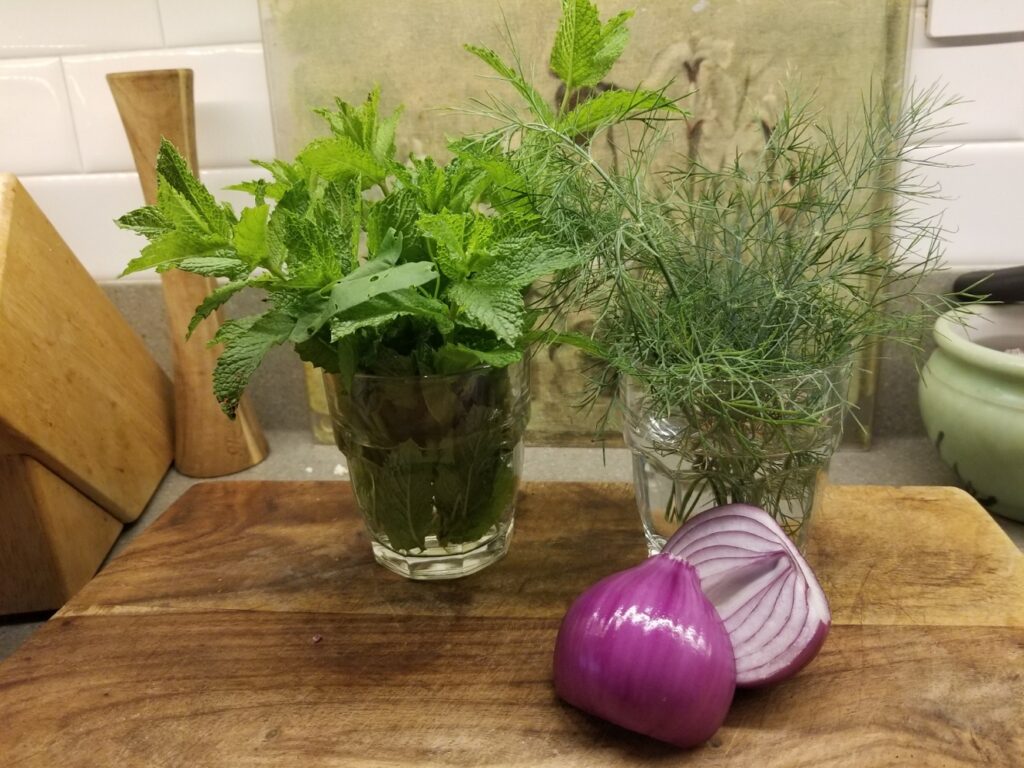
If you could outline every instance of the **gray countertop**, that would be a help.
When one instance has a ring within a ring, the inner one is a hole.
[[[830,471],[830,481],[837,484],[925,485],[956,485],[956,477],[939,460],[933,447],[923,437],[891,437],[877,440],[870,451],[841,450],[833,459]],[[334,446],[312,444],[309,431],[272,431],[267,435],[272,449],[269,458],[256,467],[223,480],[347,480],[344,458]],[[628,451],[619,448],[603,451],[599,448],[532,448],[526,450],[524,476],[526,480],[571,481],[631,481],[631,469]],[[195,481],[171,470],[141,517],[125,530],[108,557],[114,557],[136,536],[161,515]],[[0,617],[0,660],[14,651],[46,618],[41,616]],[[1024,524],[994,517],[1018,547],[1024,552]]]

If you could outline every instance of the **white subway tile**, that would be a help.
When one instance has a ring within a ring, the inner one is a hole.
[[[162,23],[165,45],[172,46],[205,45],[244,42],[260,42],[261,36],[258,2],[254,0],[159,0],[160,15]]]
[[[59,58],[0,60],[0,170],[18,174],[49,173],[62,173],[76,171],[81,167],[64,78]]]
[[[941,141],[1009,140],[1024,139],[1024,87],[1019,86],[1024,74],[1024,41],[974,45],[953,45],[928,38],[925,33],[925,12],[918,8],[915,12],[913,44],[910,60],[909,80],[922,88],[938,82],[945,86],[949,95],[960,97],[964,101],[950,109],[943,117],[955,124],[942,134]]]
[[[64,65],[84,169],[88,171],[120,171],[134,168],[127,140],[105,78],[106,73],[171,68],[189,68],[193,70],[198,152],[201,167],[238,167],[253,158],[273,157],[274,149],[269,100],[262,47],[259,43],[239,45],[66,57]]]
[[[144,203],[137,174],[132,173],[116,173],[32,176],[22,176],[20,180],[79,259],[97,280],[116,279],[130,259],[135,257],[146,243],[145,239],[117,228],[113,220]],[[221,169],[200,173],[201,178],[218,199],[230,202],[237,212],[252,202],[252,198],[244,193],[220,190],[225,186],[246,180],[270,177],[262,168],[243,168]],[[155,280],[155,272],[133,275],[130,279]]]
[[[130,210],[144,204],[137,174],[133,173],[113,174],[89,174],[21,177],[21,181],[71,249],[97,280],[112,279],[122,271],[129,260],[138,254],[145,243],[143,238],[117,228],[113,220]]]
[[[952,37],[1016,33],[1024,31],[1024,3],[1019,0],[928,0],[928,35],[932,37]]]
[[[945,261],[952,267],[994,267],[1024,264],[1024,246],[1020,238],[1020,221],[1024,206],[1024,195],[1019,180],[1024,177],[1024,142],[979,142],[960,145],[942,145],[922,148],[918,154],[922,157],[935,156],[939,162],[957,166],[921,169],[926,178],[941,185],[944,200],[929,200],[922,205],[924,213],[938,213],[945,209],[943,224],[949,230]]]
[[[157,0],[3,0],[0,10],[0,57],[33,56],[48,56],[78,53],[160,47],[163,43]]]

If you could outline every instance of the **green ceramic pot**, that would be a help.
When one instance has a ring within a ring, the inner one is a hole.
[[[934,331],[937,348],[923,369],[919,389],[921,413],[929,436],[938,449],[941,457],[956,473],[966,489],[992,512],[1024,522],[1024,357],[1005,350],[1024,349],[1024,304],[1011,305],[984,305],[946,313],[937,320]]]

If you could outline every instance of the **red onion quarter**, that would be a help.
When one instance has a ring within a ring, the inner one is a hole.
[[[685,748],[705,742],[723,723],[735,691],[735,665],[732,645],[716,610],[701,591],[698,575],[691,565],[672,555],[659,555],[632,568],[607,577],[584,592],[571,606],[559,630],[554,657],[554,681],[557,694],[571,705],[623,727]]]
[[[667,543],[661,556],[682,558],[696,569],[703,592],[717,610],[729,635],[735,655],[737,686],[752,687],[778,682],[794,675],[816,655],[829,631],[831,618],[827,599],[812,570],[774,519],[765,511],[749,505],[731,504],[698,514],[679,529]]]

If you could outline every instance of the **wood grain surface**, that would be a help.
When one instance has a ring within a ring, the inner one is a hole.
[[[217,285],[216,279],[172,270],[160,275],[166,308],[173,355],[175,420],[175,466],[183,474],[194,477],[217,477],[238,472],[261,462],[268,455],[268,446],[251,403],[247,397],[242,398],[233,421],[223,414],[212,392],[212,374],[221,346],[208,346],[224,319],[219,309],[198,327],[190,338],[186,339],[187,328],[195,310]],[[155,205],[157,186],[156,161],[162,137],[172,142],[195,172],[198,166],[196,146],[192,70],[172,69],[107,74],[107,79],[127,134],[146,203]]]
[[[80,263],[17,179],[9,174],[0,174],[0,452],[30,455],[119,520],[129,522],[138,517],[165,474],[173,455],[172,395],[170,383],[141,340]]]
[[[6,615],[58,609],[93,576],[122,530],[122,524],[73,487],[31,457],[22,455],[0,456],[0,603],[0,614]]]
[[[689,765],[714,766],[1019,766],[1024,744],[1024,624],[1017,609],[1024,597],[1020,555],[979,506],[955,489],[833,487],[813,530],[809,555],[835,606],[835,626],[819,657],[792,681],[764,690],[738,693],[726,725],[705,747],[686,753],[612,727],[559,702],[551,688],[551,653],[560,618],[575,595],[600,577],[638,561],[645,553],[631,490],[627,485],[527,484],[521,496],[512,550],[504,562],[462,581],[432,584],[408,582],[374,565],[346,483],[205,483],[192,489],[0,668],[0,765],[7,766],[535,766]]]

